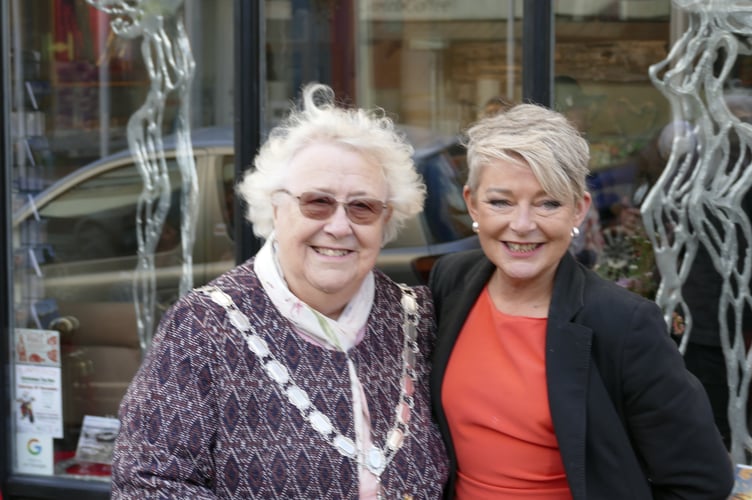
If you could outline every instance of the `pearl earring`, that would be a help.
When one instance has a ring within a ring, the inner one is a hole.
[[[479,231],[479,224],[477,221],[473,221],[472,224],[472,228],[473,232],[478,233]]]
[[[580,231],[578,227],[576,227],[576,226],[572,228],[571,233],[572,238],[575,238],[580,235]]]

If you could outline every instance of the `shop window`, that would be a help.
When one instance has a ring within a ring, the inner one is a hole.
[[[591,155],[588,187],[593,197],[593,205],[576,244],[580,260],[607,278],[614,280],[647,297],[654,297],[657,281],[652,254],[639,217],[639,204],[646,191],[641,177],[646,172],[660,172],[662,161],[657,149],[657,139],[663,127],[670,121],[671,111],[669,103],[649,79],[650,66],[664,59],[671,45],[671,1],[662,0],[657,2],[611,1],[557,5],[555,12],[555,34],[553,94],[552,106],[572,120],[589,142]]]
[[[220,165],[233,163],[233,104],[232,88],[232,32],[233,4],[232,0],[163,2],[165,11],[180,16],[197,64],[190,91],[178,96],[166,85],[164,105],[148,107],[155,83],[142,50],[145,36],[127,37],[115,30],[105,2],[81,0],[31,0],[8,3],[10,36],[9,83],[11,166],[13,270],[12,323],[13,366],[11,384],[12,473],[54,475],[109,481],[109,463],[119,403],[144,354],[140,340],[134,297],[134,277],[138,259],[137,206],[144,193],[144,173],[130,150],[128,130],[136,111],[153,114],[135,117],[145,123],[142,153],[170,179],[163,224],[154,232],[155,320],[178,298],[184,260],[182,223],[182,178],[173,133],[182,125],[181,106],[189,108],[199,191],[202,212],[190,224],[197,231],[192,270],[195,285],[233,265],[232,244],[227,232],[216,233],[223,216],[216,206],[225,201],[210,189],[222,175]],[[218,267],[207,272],[207,259]],[[136,10],[141,3],[124,2]],[[226,260],[210,256],[210,250]]]

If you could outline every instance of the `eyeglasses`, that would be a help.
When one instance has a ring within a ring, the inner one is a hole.
[[[357,198],[344,202],[338,200],[331,195],[319,192],[305,192],[296,196],[286,190],[282,189],[275,192],[287,194],[297,199],[300,211],[306,217],[315,220],[324,220],[330,218],[335,212],[338,206],[342,205],[349,220],[356,224],[365,225],[374,223],[389,206],[380,200],[369,198]]]

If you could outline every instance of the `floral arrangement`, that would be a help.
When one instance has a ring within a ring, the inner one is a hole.
[[[644,297],[654,300],[657,291],[659,278],[657,272],[654,255],[651,243],[646,234],[644,227],[640,221],[633,221],[632,223],[609,227],[603,230],[604,246],[595,271],[600,275]]]

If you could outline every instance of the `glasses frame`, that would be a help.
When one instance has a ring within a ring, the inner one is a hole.
[[[272,194],[284,193],[296,199],[298,203],[298,208],[303,216],[312,220],[326,220],[332,217],[335,213],[338,207],[342,206],[349,221],[358,225],[370,225],[374,223],[382,216],[385,211],[390,209],[390,205],[384,201],[373,198],[362,197],[344,201],[336,199],[333,195],[319,191],[306,191],[297,196],[286,189],[278,189]],[[328,210],[326,214],[314,214],[309,207],[313,200],[309,203],[303,199],[308,195],[314,195],[314,199],[326,199],[331,200],[331,203],[327,204]],[[374,209],[367,213],[367,217],[353,216],[353,210],[357,214],[358,204],[364,204]]]

